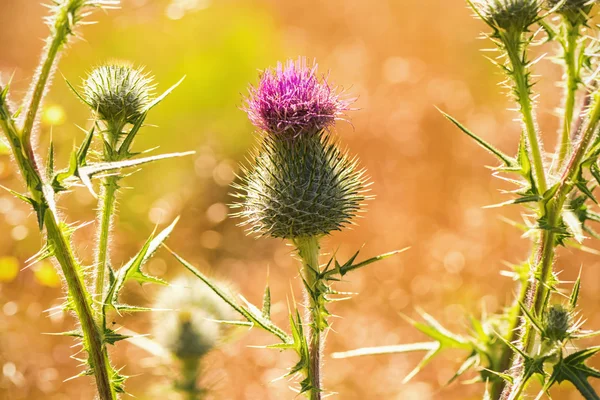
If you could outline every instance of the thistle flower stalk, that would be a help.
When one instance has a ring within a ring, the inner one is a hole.
[[[545,193],[547,189],[546,173],[542,156],[543,151],[536,125],[531,96],[531,83],[529,79],[531,73],[526,58],[525,46],[522,42],[523,38],[519,37],[515,38],[508,37],[504,42],[507,56],[512,67],[511,76],[514,82],[514,89],[517,101],[519,105],[527,140],[527,143],[535,173],[536,183],[540,193]]]
[[[296,238],[294,241],[303,264],[302,275],[308,290],[304,291],[307,303],[307,325],[309,329],[308,337],[310,362],[308,368],[308,375],[310,386],[310,400],[321,400],[321,356],[324,343],[323,331],[327,326],[326,317],[327,313],[323,306],[319,294],[319,286],[324,284],[320,280],[320,266],[318,261],[320,250],[319,239],[315,237]]]
[[[576,63],[578,44],[578,40],[580,36],[580,24],[573,24],[566,19],[564,19],[562,28],[564,37],[563,42],[563,54],[565,69],[566,80],[565,89],[565,101],[562,128],[562,132],[559,143],[558,160],[558,170],[562,167],[565,160],[571,150],[572,136],[571,132],[575,110],[575,103],[577,90],[579,86],[579,69]]]

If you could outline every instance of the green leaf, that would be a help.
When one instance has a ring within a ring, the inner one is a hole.
[[[183,76],[179,81],[168,89],[161,95],[155,99],[149,104],[148,104],[144,110],[145,113],[154,107],[159,103],[162,101],[174,90],[183,82],[186,77],[187,76]]]
[[[104,303],[104,307],[111,306],[118,310],[133,311],[147,311],[148,309],[117,304],[119,294],[124,285],[127,281],[132,279],[141,283],[148,282],[166,285],[166,281],[147,275],[141,271],[142,266],[148,261],[160,246],[170,235],[179,219],[178,217],[166,228],[157,235],[151,235],[137,255],[133,258],[117,272],[116,276],[111,277],[111,283]]]
[[[396,345],[372,347],[363,348],[342,352],[337,352],[332,354],[332,358],[340,359],[364,356],[392,354],[399,354],[418,351],[431,351],[439,348],[439,342],[423,342],[421,343],[416,343],[401,345]]]
[[[438,110],[442,115],[456,126],[465,133],[473,139],[483,148],[490,152],[494,155],[508,167],[514,167],[516,163],[514,159],[505,154],[496,148],[492,145],[473,133],[450,115],[444,112],[438,108]]]
[[[165,246],[177,260],[183,266],[204,282],[210,289],[228,304],[236,311],[247,320],[276,336],[285,343],[293,343],[292,339],[281,329],[268,319],[264,318],[261,311],[257,308],[253,306],[250,309],[241,305],[225,290],[216,285],[207,277],[188,262]]]
[[[129,156],[130,154],[130,148],[136,135],[143,124],[148,113],[143,113],[137,120],[119,147],[118,152],[122,157]]]
[[[549,382],[556,382],[560,383],[566,380],[573,384],[586,400],[600,400],[600,398],[588,381],[589,377],[600,378],[600,371],[585,365],[585,361],[597,354],[600,350],[600,346],[596,346],[576,352],[561,360],[554,366],[553,373]]]
[[[86,165],[78,169],[78,175],[84,184],[89,188],[91,188],[91,183],[90,179],[95,175],[100,173],[119,170],[124,168],[128,168],[160,160],[191,155],[196,153],[193,151],[186,152],[165,154],[142,158],[130,160],[111,162],[103,162]],[[92,193],[95,194],[92,189]]]
[[[518,303],[525,316],[532,325],[538,332],[539,333],[543,332],[544,329],[541,323],[531,312],[527,306],[520,301]]]
[[[581,281],[581,268],[577,279],[574,284],[569,300],[569,304],[571,308],[571,310],[574,310],[577,305],[578,300],[580,291]]]
[[[373,263],[390,257],[404,252],[410,249],[410,247],[406,247],[406,248],[399,250],[383,254],[369,259],[356,264],[353,263],[359,252],[358,250],[345,264],[341,265],[333,258],[332,258],[335,262],[335,269],[325,269],[321,274],[321,279],[336,280],[332,276],[336,274],[343,276],[349,272],[353,270],[361,268]]]
[[[449,385],[469,370],[473,368],[478,364],[480,360],[480,356],[475,352],[474,352],[466,359],[453,376],[447,383],[447,385]]]

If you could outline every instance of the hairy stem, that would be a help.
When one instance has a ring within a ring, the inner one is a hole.
[[[35,156],[31,141],[31,136],[41,103],[45,93],[48,89],[50,80],[61,49],[67,43],[68,37],[72,32],[76,17],[76,13],[84,6],[84,0],[68,0],[55,9],[55,13],[52,19],[53,22],[51,26],[52,34],[48,37],[35,78],[32,82],[30,95],[26,110],[25,117],[21,131],[23,138],[23,145],[27,156],[35,162]]]
[[[318,237],[299,238],[295,242],[300,256],[303,262],[303,277],[305,284],[308,310],[307,323],[310,331],[308,339],[309,347],[309,354],[308,377],[311,386],[310,395],[310,400],[321,400],[322,389],[321,386],[321,357],[323,342],[322,333],[326,326],[325,316],[321,300],[319,256],[320,247]]]
[[[93,317],[89,295],[79,271],[79,266],[72,251],[65,231],[61,227],[61,223],[54,208],[54,192],[45,184],[34,160],[28,157],[28,154],[22,151],[25,147],[12,118],[4,99],[0,98],[0,125],[8,138],[14,156],[26,182],[31,198],[36,205],[36,211],[46,227],[47,236],[50,249],[60,265],[66,281],[71,301],[81,325],[83,340],[85,347],[89,354],[90,367],[95,377],[100,400],[113,400],[117,398],[111,383],[112,368],[110,366],[105,346],[103,345],[102,334]],[[40,212],[37,208],[45,210]]]
[[[566,201],[574,186],[574,181],[597,129],[600,118],[600,95],[597,91],[594,95],[594,104],[588,115],[588,122],[582,136],[575,147],[575,151],[572,155],[561,177],[554,195],[551,199],[541,205],[547,225],[542,231],[538,253],[536,260],[536,269],[530,279],[525,305],[531,308],[533,315],[539,317],[544,311],[548,303],[550,292],[549,286],[555,254],[556,242],[555,237],[561,217],[561,213]],[[515,382],[523,383],[506,387],[500,399],[516,399],[527,382],[522,382],[524,372],[521,357],[515,357],[511,373]],[[535,341],[535,333],[527,319],[522,319],[520,334],[520,343],[524,351],[531,354]]]
[[[520,304],[525,304],[529,286],[527,280],[520,279],[519,290],[518,296],[514,303],[512,311],[509,316],[508,334],[506,340],[512,343],[518,340],[519,334],[518,328],[521,321],[521,308]],[[499,363],[496,370],[500,372],[506,371],[510,366],[513,355],[513,351],[510,347],[505,345],[503,348]],[[491,395],[493,399],[499,399],[504,389],[506,383],[502,378],[494,382],[491,389]],[[533,254],[531,258],[535,257]]]
[[[108,250],[109,236],[114,216],[116,198],[116,194],[118,189],[118,176],[110,176],[103,179],[101,193],[99,200],[100,205],[99,214],[99,219],[100,223],[97,234],[97,240],[98,246],[96,254],[95,266],[94,299],[96,319],[104,325],[103,307],[102,303],[104,299],[104,295],[106,279],[106,272],[110,265]]]
[[[579,85],[579,72],[576,64],[577,56],[578,39],[580,35],[579,24],[572,25],[565,17],[563,22],[564,38],[562,42],[564,50],[563,59],[564,59],[566,80],[564,107],[563,123],[558,154],[558,168],[561,168],[570,150],[571,140],[571,131],[574,117],[576,93]]]
[[[510,74],[513,80],[516,99],[519,105],[527,141],[528,149],[535,172],[536,184],[542,195],[547,189],[546,175],[542,155],[542,148],[536,127],[531,96],[531,84],[529,80],[530,74],[523,47],[522,38],[508,38],[504,41],[506,50],[512,69]]]
[[[85,287],[82,277],[78,271],[78,265],[69,243],[60,227],[56,217],[53,213],[47,211],[45,219],[48,241],[62,270],[69,289],[69,293],[80,322],[83,335],[84,346],[88,352],[90,366],[96,379],[99,398],[103,400],[113,400],[118,399],[111,383],[112,368],[110,366],[106,349],[103,343],[101,332],[99,327],[95,322],[89,300],[89,295]]]

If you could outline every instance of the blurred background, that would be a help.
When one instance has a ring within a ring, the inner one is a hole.
[[[328,335],[327,354],[367,346],[387,345],[426,340],[399,316],[400,312],[417,319],[417,306],[439,319],[447,328],[461,333],[467,328],[467,315],[497,310],[511,299],[513,283],[499,274],[507,262],[523,262],[529,250],[529,242],[498,216],[519,218],[519,208],[482,209],[507,199],[498,191],[505,186],[484,167],[496,162],[439,115],[435,104],[508,153],[515,153],[520,129],[508,98],[497,85],[503,78],[479,51],[492,45],[478,38],[483,27],[461,1],[431,0],[302,0],[125,0],[121,10],[95,13],[92,19],[100,23],[78,30],[85,39],[72,41],[59,66],[59,72],[45,103],[38,138],[42,149],[53,136],[61,165],[66,165],[69,152],[85,135],[76,126],[89,127],[89,111],[71,94],[60,73],[77,86],[91,67],[110,59],[129,60],[155,75],[161,92],[185,75],[185,82],[152,112],[134,148],[143,149],[160,146],[160,152],[196,150],[196,156],[151,164],[123,181],[130,189],[123,192],[112,247],[114,265],[120,266],[135,254],[154,227],[183,216],[168,245],[207,273],[233,283],[249,300],[259,304],[267,277],[272,288],[274,320],[286,326],[287,298],[302,296],[297,267],[290,248],[282,241],[249,237],[227,215],[231,182],[257,137],[240,107],[249,83],[256,83],[259,71],[298,54],[319,60],[320,70],[359,101],[349,123],[338,124],[339,140],[360,158],[372,178],[375,197],[356,227],[326,239],[324,251],[336,251],[342,261],[364,244],[363,257],[411,246],[411,251],[358,272],[337,287],[356,294],[350,300],[332,305],[334,331]],[[95,390],[89,377],[65,381],[81,371],[72,338],[43,334],[73,329],[74,318],[52,308],[63,302],[61,283],[51,264],[42,262],[25,269],[26,262],[43,244],[30,209],[5,192],[0,194],[0,399],[56,400],[91,399]],[[422,354],[380,356],[342,360],[326,358],[325,386],[342,399],[481,399],[482,386],[445,385],[467,354],[448,352],[439,357],[407,385],[400,381],[418,362]],[[287,379],[277,380],[295,360],[293,355],[248,347],[272,343],[272,339],[255,330],[213,352],[205,362],[202,382],[214,399],[293,399]],[[41,20],[47,10],[36,1],[4,0],[0,2],[0,72],[4,82],[14,73],[11,99],[18,102],[25,94],[48,30]],[[113,353],[114,365],[124,367],[128,392],[139,399],[176,398],[163,394],[173,370],[127,342],[120,342]],[[583,265],[582,306],[590,328],[600,328],[600,258],[562,248],[558,262],[564,280],[574,279]],[[561,69],[547,60],[538,64],[539,121],[548,149],[554,148],[560,92],[554,83]],[[83,223],[94,219],[95,199],[84,188],[62,197],[60,205],[71,223]],[[186,273],[167,252],[161,250],[147,268],[151,274],[167,279]],[[88,265],[93,260],[94,225],[78,230],[74,238],[80,258]],[[24,189],[10,156],[0,154],[0,184],[16,190]],[[151,305],[158,288],[131,284],[124,297],[129,304]],[[151,330],[151,316],[140,314],[114,318],[115,323],[145,334]],[[566,383],[552,392],[555,399],[580,399]]]

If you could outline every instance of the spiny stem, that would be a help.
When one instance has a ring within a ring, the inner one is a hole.
[[[76,312],[79,318],[83,335],[84,344],[90,358],[90,366],[95,376],[100,400],[117,400],[116,394],[111,383],[111,369],[100,330],[93,317],[89,296],[81,276],[78,271],[77,262],[68,242],[65,237],[54,214],[47,211],[45,221],[49,243],[57,260],[62,268]]]
[[[527,140],[528,147],[535,173],[537,187],[542,195],[547,189],[546,174],[542,157],[542,148],[536,127],[530,90],[531,86],[529,79],[530,72],[525,59],[523,39],[521,37],[517,38],[505,38],[504,43],[505,47],[512,69],[510,74],[514,82],[514,89],[521,113]]]
[[[100,400],[116,400],[117,398],[111,383],[112,368],[110,366],[106,349],[103,343],[102,334],[99,328],[94,321],[89,294],[80,275],[78,263],[71,249],[68,239],[60,226],[60,221],[54,209],[54,193],[44,182],[35,162],[28,154],[22,151],[27,146],[23,146],[23,137],[19,135],[7,105],[0,97],[0,125],[8,138],[11,148],[29,191],[31,198],[39,204],[43,204],[49,207],[45,212],[43,219],[47,234],[47,238],[51,249],[62,269],[75,310],[81,325],[85,347],[89,354],[91,369],[95,377]]]
[[[527,280],[520,279],[519,292],[518,298],[514,301],[513,309],[509,317],[508,336],[505,338],[511,343],[518,340],[519,334],[519,330],[518,330],[521,319],[522,313],[520,304],[525,304],[529,286]],[[503,348],[497,371],[504,372],[510,367],[513,355],[513,351],[510,347],[505,345]],[[502,379],[493,382],[491,394],[493,399],[499,399],[506,385],[506,381]],[[532,260],[535,254],[532,254]]]
[[[565,93],[565,99],[563,123],[558,155],[558,168],[561,168],[570,150],[571,140],[571,132],[575,108],[575,100],[579,82],[579,71],[576,65],[578,41],[580,34],[580,28],[579,24],[572,25],[566,17],[563,21],[563,28],[564,36],[562,43],[564,50],[564,59],[566,80]]]
[[[306,291],[308,310],[308,324],[310,332],[308,337],[309,343],[309,354],[308,377],[311,385],[310,396],[310,400],[321,400],[321,371],[322,333],[325,324],[322,306],[319,301],[320,285],[319,277],[320,275],[320,268],[318,259],[320,250],[319,241],[317,237],[298,238],[295,242],[300,256],[303,262],[303,269],[302,274],[307,286]]]
[[[53,69],[57,61],[60,50],[65,45],[73,27],[72,25],[76,10],[83,6],[83,0],[70,0],[64,2],[56,11],[54,18],[53,30],[52,35],[48,38],[36,76],[32,83],[32,89],[30,99],[26,109],[25,118],[21,131],[25,150],[29,158],[35,160],[35,156],[32,148],[31,137],[35,121],[44,95],[48,88]]]
[[[526,306],[532,308],[533,315],[539,317],[545,311],[549,298],[549,283],[552,273],[552,268],[555,256],[556,239],[555,234],[565,202],[574,185],[573,181],[579,171],[579,169],[597,129],[600,118],[600,95],[597,91],[594,95],[594,105],[588,116],[588,122],[585,130],[575,149],[558,184],[559,185],[555,194],[546,204],[542,204],[542,208],[545,212],[544,216],[548,225],[542,232],[535,271],[530,278]],[[535,341],[535,332],[527,320],[523,319],[520,333],[521,347],[528,353],[532,352]],[[523,369],[521,357],[516,357],[513,361],[512,375],[516,382],[523,378]],[[501,399],[515,399],[526,382],[522,385],[507,386],[502,395]]]
[[[97,321],[104,323],[103,308],[102,303],[104,299],[104,295],[106,279],[106,272],[110,265],[109,259],[108,248],[110,230],[114,216],[116,198],[116,194],[118,189],[118,176],[110,176],[103,179],[101,193],[99,201],[100,205],[99,217],[100,223],[98,230],[97,237],[98,248],[96,254],[95,269],[94,300],[96,316]]]

